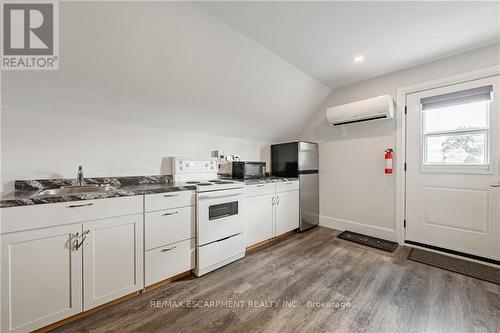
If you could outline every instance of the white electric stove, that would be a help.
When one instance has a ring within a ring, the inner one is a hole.
[[[194,273],[198,276],[202,275],[243,257],[245,253],[245,223],[244,212],[245,208],[244,191],[244,182],[238,181],[217,179],[217,160],[174,157],[172,161],[172,175],[176,186],[190,185],[196,186],[196,266]]]

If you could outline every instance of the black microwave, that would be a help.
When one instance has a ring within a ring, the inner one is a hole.
[[[238,161],[232,161],[232,178],[240,179],[259,178],[265,177],[266,173],[266,162],[260,162]]]

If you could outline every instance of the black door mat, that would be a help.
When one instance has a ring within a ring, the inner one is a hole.
[[[394,252],[398,247],[398,243],[391,241],[386,240],[365,235],[349,231],[345,231],[340,234],[336,237],[343,239],[351,241],[379,249],[390,252]]]
[[[407,258],[410,260],[436,267],[471,277],[500,285],[500,269],[490,266],[457,258],[437,253],[414,248],[411,249]]]

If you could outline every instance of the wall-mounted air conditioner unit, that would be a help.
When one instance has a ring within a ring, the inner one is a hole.
[[[389,95],[384,95],[338,106],[336,106],[326,109],[328,122],[333,126],[336,126],[348,124],[368,121],[380,119],[393,119],[394,115],[394,103],[392,99]]]

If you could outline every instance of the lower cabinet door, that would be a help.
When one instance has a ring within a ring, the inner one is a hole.
[[[145,252],[145,285],[149,286],[156,283],[176,275],[190,270],[195,267],[195,238],[190,239],[153,249]]]
[[[246,208],[247,210],[245,235],[247,247],[268,239],[272,238],[274,234],[273,227],[273,204],[274,194],[269,194],[267,195],[263,195],[246,198]]]
[[[34,330],[78,313],[82,310],[82,251],[76,249],[76,233],[81,234],[81,224],[77,224],[12,233],[1,236],[1,288],[2,292],[1,301],[1,332],[26,332]]]
[[[282,192],[276,193],[276,212],[275,216],[276,232],[276,236],[280,235],[287,232],[295,229],[299,227],[299,191],[295,190],[295,191]]]
[[[85,238],[83,249],[84,295],[84,307],[85,311],[136,291],[142,289],[144,277],[143,270],[143,214],[132,215],[106,219],[83,223],[83,234]]]

